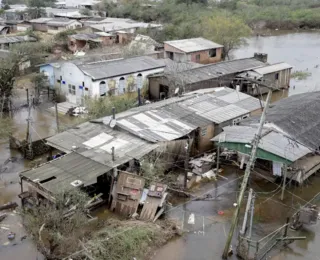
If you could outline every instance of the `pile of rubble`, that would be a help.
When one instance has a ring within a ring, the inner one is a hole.
[[[189,161],[189,165],[192,170],[190,171],[192,172],[188,172],[188,180],[187,187],[189,188],[195,183],[196,183],[200,182],[203,178],[212,179],[216,179],[216,171],[217,170],[213,169],[215,163],[216,153],[207,153],[202,156],[203,157],[195,158],[194,158]]]

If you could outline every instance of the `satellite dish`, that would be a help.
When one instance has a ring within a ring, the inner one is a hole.
[[[179,88],[176,88],[174,93],[175,93],[176,96],[179,92]]]
[[[116,124],[116,119],[112,119],[110,122],[109,126],[112,128],[114,128]]]

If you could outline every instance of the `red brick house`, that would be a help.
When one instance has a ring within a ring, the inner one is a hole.
[[[193,62],[203,64],[215,63],[221,61],[222,57],[223,45],[218,44],[209,40],[202,38],[193,38],[189,39],[177,40],[172,41],[168,41],[164,42],[165,58],[169,58],[175,61],[180,62]]]

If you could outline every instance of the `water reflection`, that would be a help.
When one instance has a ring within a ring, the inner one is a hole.
[[[320,78],[317,76],[320,70],[319,66],[320,64],[320,32],[305,32],[303,33],[293,33],[274,36],[260,37],[254,37],[248,40],[248,45],[245,47],[235,51],[232,55],[236,58],[243,58],[253,56],[253,52],[263,52],[268,54],[268,61],[271,63],[286,62],[294,66],[293,71],[307,71],[311,73],[311,76],[304,80],[299,81],[295,80],[291,80],[291,87],[289,91],[289,95],[318,90],[320,90]]]

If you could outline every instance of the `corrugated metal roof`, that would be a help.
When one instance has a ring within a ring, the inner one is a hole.
[[[95,161],[89,159],[77,153],[73,152],[57,159],[49,162],[39,167],[20,173],[20,175],[32,181],[37,182],[41,186],[52,193],[56,193],[62,190],[67,189],[71,189],[75,187],[70,184],[75,181],[81,181],[85,187],[86,186],[96,183],[97,177],[111,170],[111,168],[104,165]]]
[[[73,34],[75,35],[71,35],[68,37],[78,40],[90,41],[88,40],[97,41],[103,41],[99,39],[101,38],[101,36],[96,34]]]
[[[116,18],[107,18],[96,24],[88,25],[92,28],[101,31],[108,32],[112,32],[117,31],[126,30],[134,28],[153,28],[162,27],[162,25],[160,24],[146,23],[142,22],[134,21],[130,19]]]
[[[98,62],[93,63],[89,64],[80,65],[79,68],[87,75],[91,77],[95,80],[98,79],[103,79],[123,75],[129,74],[137,72],[150,70],[159,68],[163,68],[166,66],[162,60],[157,60],[151,57],[145,56],[140,56],[142,57],[137,57],[125,59],[113,60]]]
[[[260,108],[260,103],[258,99],[242,93],[237,93],[236,90],[225,88],[217,88],[215,92],[203,94],[186,95],[180,98],[173,98],[137,108],[121,113],[118,117],[117,126],[118,126],[142,138],[152,142],[166,141],[178,139],[186,135],[199,127],[206,126],[212,123],[219,124],[246,115],[255,110]]]
[[[312,152],[311,150],[304,146],[296,142],[290,138],[281,133],[277,132],[272,129],[264,127],[262,133],[262,137],[259,144],[259,148],[293,162],[306,155]],[[257,127],[245,126],[229,126],[224,128],[222,133],[212,139],[214,142],[239,143],[250,144],[254,137],[257,132]]]
[[[66,26],[72,23],[77,22],[77,21],[70,19],[53,19],[47,22],[48,27],[49,26],[53,26],[51,27],[58,26]]]
[[[42,18],[34,19],[33,19],[29,21],[30,23],[43,24],[43,23],[45,24],[50,21],[54,19],[55,18],[50,18],[40,17]]]
[[[0,44],[11,43],[28,42],[32,42],[37,41],[36,38],[27,36],[1,36],[0,39]]]
[[[217,88],[216,91],[207,94],[199,95],[185,101],[179,102],[185,109],[195,111],[197,115],[202,117],[210,121],[218,124],[224,122],[246,115],[260,108],[260,104],[259,99],[256,98],[229,88]]]
[[[320,91],[315,92],[310,92],[301,94],[293,95],[287,98],[278,101],[274,103],[272,107],[269,109],[266,117],[266,121],[272,123],[287,133],[295,139],[307,146],[313,149],[318,150],[320,146],[320,113],[319,115],[320,107]]]
[[[283,62],[281,63],[274,64],[260,68],[254,69],[254,71],[262,75],[268,74],[270,73],[277,72],[279,71],[293,68],[292,66],[286,63]]]
[[[165,41],[164,43],[169,45],[182,51],[187,53],[201,51],[205,50],[218,48],[222,48],[224,46],[219,44],[203,38],[199,37],[200,38],[194,38],[178,40],[170,41]]]
[[[245,115],[250,113],[250,111],[246,110],[232,104],[222,107],[220,107],[214,110],[207,112],[201,115],[208,119],[209,119],[213,122],[220,124],[220,123],[225,122],[238,117]]]
[[[87,122],[80,125],[75,128],[65,131],[47,139],[48,144],[68,153],[72,151],[73,147],[77,147],[76,152],[86,157],[108,166],[111,167],[115,167],[123,164],[133,159],[139,159],[158,147],[156,144],[149,143],[140,138],[125,132],[121,132],[110,128],[109,126],[102,123],[93,123]],[[111,147],[115,147],[115,161],[112,160],[112,156]]]
[[[176,78],[179,82],[183,82],[185,84],[191,84],[203,81],[211,80],[216,79],[222,76],[236,74],[234,73],[239,73],[243,71],[260,67],[266,66],[266,64],[253,58],[248,58],[244,59],[240,59],[228,61],[225,61],[213,64],[206,65],[201,67],[187,70],[177,73],[168,74],[165,76],[174,79]]]
[[[162,109],[163,110],[155,110],[147,111],[139,113],[133,115],[117,121],[117,126],[118,126],[144,139],[152,142],[167,141],[174,140],[183,137],[194,130],[199,127],[180,120],[179,121],[179,117]]]

